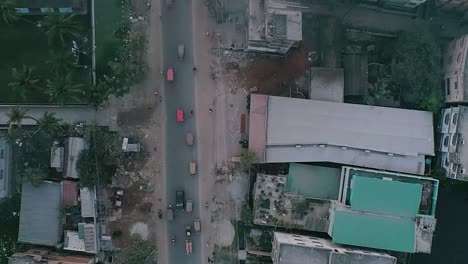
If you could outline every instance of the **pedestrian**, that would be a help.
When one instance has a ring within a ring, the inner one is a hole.
[[[209,112],[212,112],[214,110],[211,108],[209,108]]]

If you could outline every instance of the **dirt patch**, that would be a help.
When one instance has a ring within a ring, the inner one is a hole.
[[[140,222],[136,222],[138,223],[133,224],[130,229],[130,234],[133,236],[137,235],[138,236],[142,239],[145,240],[147,240],[149,235],[149,231],[148,226],[146,223]]]
[[[133,126],[144,124],[148,124],[152,115],[154,108],[151,106],[139,106],[137,107],[127,111],[122,111],[118,113],[117,121],[118,125],[122,127]]]
[[[216,244],[221,247],[230,247],[233,242],[235,235],[235,231],[234,227],[230,221],[226,219],[219,219],[213,223],[213,225],[218,232],[217,231],[218,237],[216,241]]]

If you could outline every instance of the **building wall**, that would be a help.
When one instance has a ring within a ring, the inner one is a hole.
[[[468,34],[461,37],[450,42],[443,53],[442,64],[442,78],[441,85],[445,91],[446,102],[460,102],[467,101],[468,99],[466,95],[466,87],[468,84],[465,79],[466,66],[467,60],[466,61],[468,46]]]
[[[11,176],[11,171],[10,167],[11,161],[11,149],[10,145],[5,139],[1,138],[0,139],[0,199],[6,197],[10,196]]]

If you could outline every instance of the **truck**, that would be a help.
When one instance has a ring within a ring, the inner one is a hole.
[[[173,221],[174,219],[174,217],[172,205],[168,205],[166,216],[168,221]]]
[[[191,199],[188,199],[186,202],[186,212],[190,213],[192,212],[193,202]]]
[[[184,207],[185,198],[184,191],[176,191],[176,209],[180,211],[184,210],[185,205]]]
[[[186,253],[187,255],[191,255],[192,253],[192,240],[190,239],[186,239],[186,245],[185,243]]]
[[[178,57],[179,61],[182,61],[184,57],[185,49],[184,45],[183,44],[179,44],[178,47]]]
[[[190,133],[187,133],[186,138],[187,145],[192,146],[193,144],[193,137],[192,133],[188,132]]]
[[[176,119],[178,123],[183,123],[184,121],[184,111],[181,109],[177,109],[176,112]]]
[[[195,161],[191,161],[190,164],[189,168],[190,172],[190,175],[195,175],[196,171],[196,165]]]
[[[201,231],[201,223],[199,218],[195,219],[194,220],[194,229],[196,233],[200,233]]]

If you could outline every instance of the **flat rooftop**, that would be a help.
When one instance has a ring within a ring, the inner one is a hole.
[[[256,153],[261,162],[331,162],[417,174],[424,174],[424,161],[425,155],[434,155],[433,126],[432,113],[421,111],[330,102],[253,94],[251,97],[249,133],[249,149]]]
[[[326,68],[318,67],[311,67],[310,70],[311,75],[309,95],[309,99],[315,100],[337,102],[343,103],[344,99],[344,74],[343,69]]]

